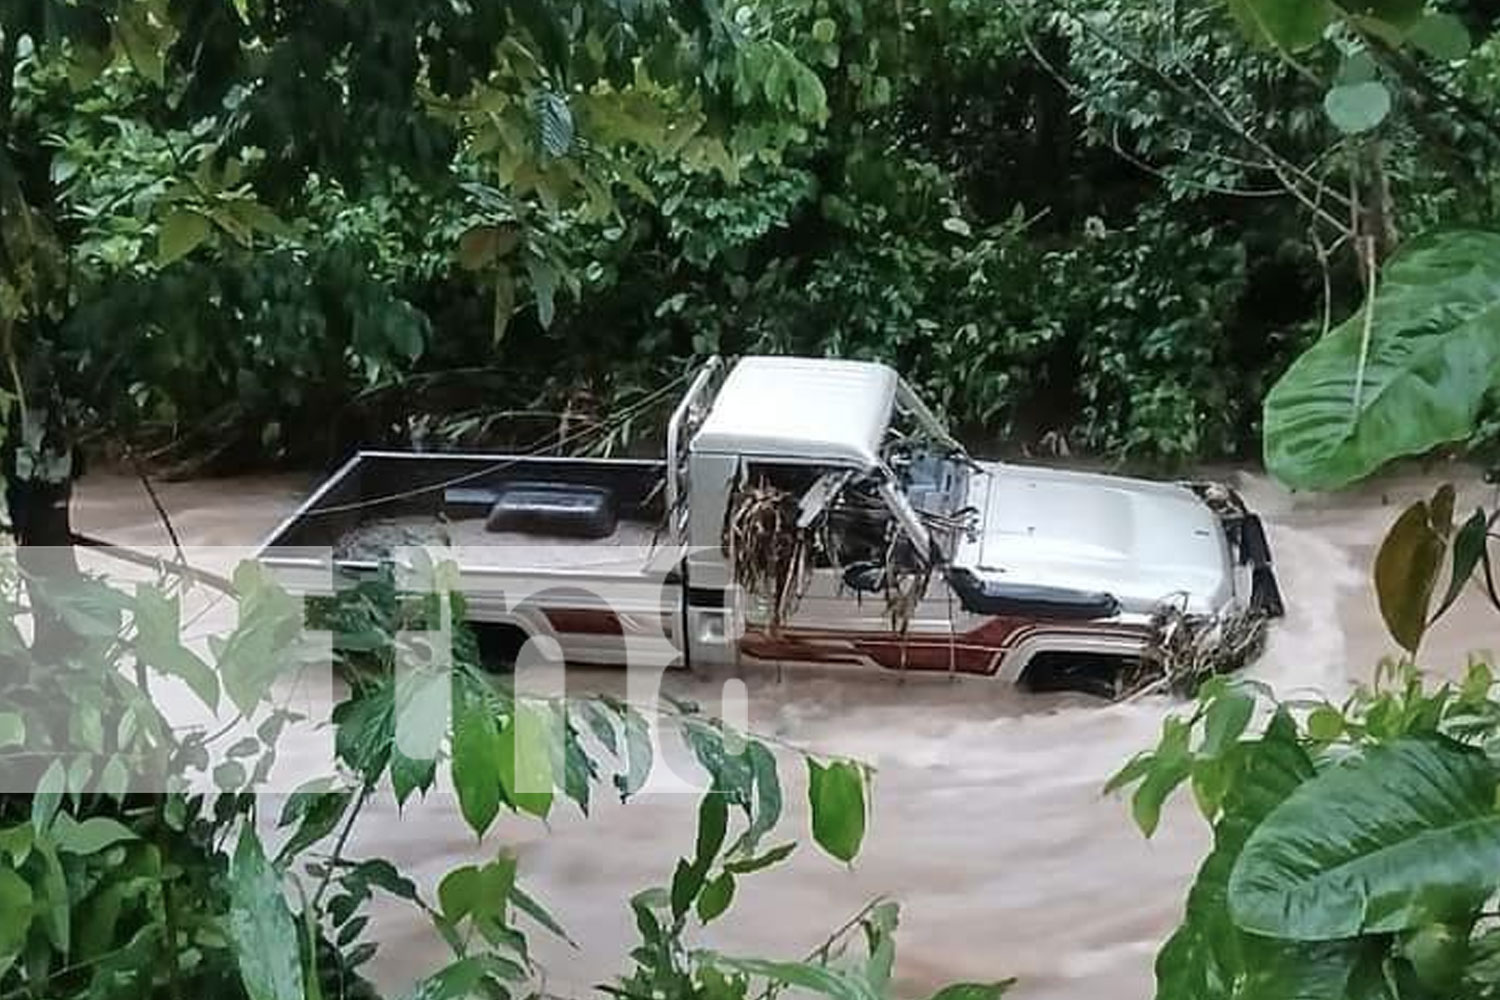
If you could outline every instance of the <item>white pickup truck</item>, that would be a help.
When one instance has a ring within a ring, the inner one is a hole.
[[[1151,652],[1164,608],[1198,621],[1282,611],[1264,531],[1232,491],[971,459],[896,372],[880,363],[754,355],[729,366],[714,358],[695,374],[669,422],[664,459],[651,461],[368,451],[354,456],[266,541],[258,557],[295,593],[327,592],[331,580],[369,573],[407,544],[439,549],[458,564],[469,618],[488,650],[513,653],[534,638],[569,663],[670,662],[714,670],[762,661],[834,663],[986,675],[1043,686],[1098,686]],[[737,499],[751,484],[795,499],[795,531],[809,540],[792,599],[774,614],[767,594],[747,593],[728,538]],[[905,574],[908,601],[898,616],[882,598],[893,574]]]

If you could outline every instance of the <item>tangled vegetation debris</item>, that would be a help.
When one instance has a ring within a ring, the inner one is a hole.
[[[1124,698],[1165,691],[1192,697],[1205,681],[1216,675],[1237,671],[1257,656],[1263,647],[1268,619],[1263,611],[1248,608],[1216,615],[1190,614],[1180,601],[1163,603],[1151,618],[1152,635],[1142,659],[1119,677],[1118,696]]]
[[[799,504],[795,495],[762,479],[752,485],[743,485],[732,495],[725,523],[724,546],[734,580],[749,596],[765,604],[768,631],[775,636],[797,607],[810,579],[811,529],[798,526]]]

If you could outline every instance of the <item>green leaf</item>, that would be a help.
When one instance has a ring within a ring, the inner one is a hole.
[[[519,911],[530,917],[548,931],[560,939],[576,946],[577,945],[548,909],[528,893],[518,883],[511,886],[511,900]]]
[[[550,327],[555,314],[555,299],[558,277],[556,269],[548,261],[529,255],[526,259],[526,267],[532,291],[535,296],[538,320],[544,328]]]
[[[293,229],[268,207],[256,200],[244,198],[238,198],[229,202],[226,207],[237,223],[237,229],[252,231],[275,237],[287,237],[293,234]]]
[[[624,757],[625,771],[612,778],[622,801],[626,800],[641,790],[649,777],[654,758],[654,748],[648,723],[639,712],[627,709],[622,714],[624,734]]]
[[[96,854],[115,844],[138,839],[137,834],[118,821],[107,817],[92,817],[80,822],[75,821],[67,813],[58,816],[51,833],[53,842],[59,851],[77,855],[91,855]]]
[[[1326,705],[1320,705],[1309,714],[1306,723],[1307,734],[1312,740],[1320,742],[1331,742],[1337,739],[1343,734],[1345,722],[1343,715],[1333,707]]]
[[[774,755],[762,744],[753,740],[746,745],[745,753],[753,779],[755,792],[753,813],[749,826],[736,845],[736,851],[753,851],[762,837],[777,825],[783,811],[783,797],[777,764]]]
[[[519,225],[510,222],[498,225],[483,225],[472,227],[460,236],[458,250],[458,259],[461,266],[468,270],[482,270],[488,268],[512,252],[519,242],[521,231]]]
[[[1232,867],[1250,833],[1274,808],[1314,773],[1312,764],[1293,734],[1275,726],[1262,740],[1237,743],[1217,765],[1227,769],[1221,815],[1214,828],[1214,848],[1200,868],[1189,894],[1183,922],[1160,951],[1156,962],[1157,1000],[1184,1000],[1228,995],[1221,984],[1238,982],[1246,987],[1231,994],[1239,1000],[1281,1000],[1285,998],[1345,1000],[1345,993],[1305,992],[1277,988],[1288,985],[1288,977],[1315,967],[1321,969],[1335,958],[1303,952],[1304,946],[1290,946],[1245,935],[1232,923],[1227,904],[1227,885]]]
[[[694,864],[705,871],[709,868],[722,848],[726,837],[728,816],[727,795],[715,789],[710,789],[704,796],[700,804],[696,842],[696,851]]]
[[[1155,753],[1148,751],[1139,752],[1109,778],[1102,790],[1103,794],[1109,795],[1142,779],[1149,773],[1155,762]]]
[[[484,965],[477,958],[462,958],[429,977],[423,979],[405,1000],[467,1000],[475,995],[485,977]]]
[[[1472,431],[1486,395],[1500,380],[1500,233],[1449,232],[1416,239],[1385,269],[1375,300],[1367,363],[1359,374],[1364,321],[1362,310],[1304,353],[1272,388],[1264,403],[1264,445],[1266,465],[1283,483],[1298,489],[1334,489],[1363,478],[1396,457],[1425,453],[1437,445],[1466,438]]]
[[[477,921],[502,925],[515,882],[516,859],[508,854],[502,854],[495,860],[483,866],[465,866],[451,872],[441,881],[438,891],[439,904],[444,917],[454,925],[467,917]]]
[[[1192,756],[1188,748],[1193,726],[1188,721],[1170,716],[1163,723],[1161,740],[1156,751],[1148,756],[1142,779],[1132,796],[1131,806],[1133,818],[1145,837],[1151,837],[1158,826],[1162,807],[1167,799],[1192,773]]]
[[[399,898],[409,901],[418,901],[418,895],[415,885],[411,880],[400,874],[390,862],[382,859],[369,859],[351,867],[350,874]]]
[[[455,869],[446,874],[440,882],[437,893],[440,910],[446,919],[455,924],[466,917],[473,909],[478,899],[480,882],[480,872],[478,867],[470,865]]]
[[[502,795],[501,762],[502,754],[499,724],[487,701],[480,695],[460,685],[457,692],[452,741],[452,777],[462,815],[476,835],[482,837],[498,813]]]
[[[501,734],[499,764],[500,779],[507,799],[519,809],[544,819],[552,808],[554,783],[549,745],[552,734],[548,718],[544,713],[521,701],[516,701],[511,722]]]
[[[806,962],[780,962],[750,958],[731,958],[720,956],[715,959],[716,964],[750,976],[757,976],[772,982],[826,996],[836,1000],[879,1000],[879,993],[862,977],[854,973]]]
[[[833,42],[837,34],[837,24],[829,18],[820,18],[814,22],[811,31],[812,37],[821,44],[828,44]]]
[[[1471,47],[1470,35],[1463,22],[1451,13],[1441,12],[1432,12],[1424,15],[1406,34],[1407,39],[1412,45],[1433,58],[1449,62],[1460,60],[1467,56]]]
[[[1465,522],[1454,536],[1452,542],[1451,577],[1448,589],[1430,620],[1435,621],[1450,609],[1461,594],[1484,555],[1488,542],[1488,518],[1482,510],[1477,510]]]
[[[1188,754],[1157,758],[1132,797],[1132,816],[1144,836],[1151,837],[1159,825],[1161,809],[1174,790],[1192,775],[1192,759]]]
[[[724,913],[731,904],[735,890],[735,877],[726,870],[705,885],[698,896],[696,907],[700,922],[706,925]]]
[[[61,759],[54,759],[48,766],[39,780],[36,791],[32,797],[31,810],[31,818],[34,829],[39,833],[47,830],[52,823],[62,800],[67,784],[67,770]]]
[[[798,845],[794,842],[789,842],[773,848],[758,856],[749,858],[736,860],[727,862],[724,866],[725,871],[738,875],[749,874],[773,866],[791,855]]]
[[[72,922],[72,901],[67,878],[57,851],[51,843],[38,837],[33,846],[34,857],[40,860],[42,871],[41,877],[32,881],[35,908],[48,938],[57,949],[65,953],[71,950]]]
[[[1500,815],[1495,814],[1496,775],[1484,755],[1449,741],[1409,739],[1372,749],[1361,757],[1337,765],[1298,787],[1250,836],[1229,878],[1229,902],[1236,924],[1253,933],[1300,941],[1327,941],[1359,935],[1399,931],[1462,917],[1474,909],[1500,884]]]
[[[233,792],[241,790],[246,785],[248,774],[244,766],[237,761],[223,761],[213,768],[212,777],[215,787],[224,792]]]
[[[1232,687],[1226,689],[1210,703],[1205,716],[1205,737],[1199,752],[1204,756],[1215,757],[1221,754],[1241,737],[1254,714],[1255,698],[1241,688]]]
[[[1258,44],[1293,52],[1308,48],[1320,42],[1326,29],[1333,19],[1334,9],[1324,0],[1229,0],[1230,10],[1252,40]]]
[[[1378,65],[1369,51],[1361,49],[1345,58],[1335,78],[1335,83],[1341,85],[1357,84],[1375,80],[1378,75]]]
[[[15,872],[7,868],[0,868],[0,976],[8,970],[24,947],[31,922],[33,897],[30,885]]]
[[[327,837],[333,832],[352,799],[352,794],[346,791],[294,791],[284,806],[278,825],[285,827],[298,822],[298,828],[278,853],[277,864],[283,866],[307,848]]]
[[[1323,104],[1326,115],[1336,128],[1347,134],[1358,134],[1372,130],[1383,122],[1391,110],[1391,94],[1384,84],[1376,79],[1363,82],[1343,84],[1331,88],[1325,95]]]
[[[397,749],[391,753],[390,766],[392,786],[400,806],[404,806],[412,794],[419,791],[425,794],[436,778],[436,761],[432,759],[416,760],[408,757]]]
[[[136,71],[160,88],[164,82],[164,59],[166,48],[166,40],[161,29],[151,23],[149,15],[150,5],[143,3],[128,3],[121,6],[119,15],[114,25],[117,41]]]
[[[162,221],[158,236],[157,260],[160,265],[165,266],[189,254],[207,239],[211,231],[211,224],[208,218],[194,211],[182,209],[173,212]]]
[[[675,865],[669,892],[669,900],[673,917],[680,919],[689,909],[702,888],[707,872],[684,859],[679,859]]]
[[[268,862],[252,825],[247,823],[241,832],[230,870],[230,908],[228,932],[235,949],[242,982],[249,1000],[304,1000],[303,968],[299,956],[298,929],[281,889],[278,874]]]
[[[1402,513],[1386,536],[1377,554],[1374,570],[1375,589],[1381,614],[1390,633],[1403,648],[1414,655],[1427,628],[1429,609],[1445,549],[1443,538],[1432,528],[1430,507],[1426,501],[1418,501]]]
[[[809,758],[809,793],[814,840],[829,854],[839,860],[849,862],[858,854],[865,831],[865,808],[863,776],[859,768],[850,762],[838,761],[825,766]]]
[[[137,586],[133,620],[137,630],[136,653],[146,665],[160,673],[181,679],[210,710],[217,708],[220,691],[217,675],[200,657],[182,645],[180,623],[180,598],[174,595],[170,597],[158,587],[144,583]]]
[[[444,737],[448,735],[452,717],[452,678],[450,672],[425,663],[397,671],[395,682],[395,728],[396,750],[412,762],[433,762],[438,757]]]
[[[1422,985],[1444,996],[1463,996],[1462,985],[1470,954],[1468,924],[1456,925],[1438,923],[1425,926],[1404,937],[1399,944],[1399,952],[1412,966],[1415,976]]]
[[[11,827],[0,829],[0,855],[8,856],[13,866],[21,866],[30,855],[34,841],[34,831],[29,824],[20,824]]]

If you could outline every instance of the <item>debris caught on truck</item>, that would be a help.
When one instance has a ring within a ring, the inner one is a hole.
[[[762,479],[756,483],[738,485],[730,498],[724,534],[724,548],[736,585],[765,612],[765,628],[771,635],[779,635],[783,625],[796,610],[811,577],[810,550],[814,543],[811,526],[800,523],[799,498],[794,493],[779,488]]]

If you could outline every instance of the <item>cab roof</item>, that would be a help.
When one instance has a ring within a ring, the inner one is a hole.
[[[727,376],[691,445],[693,452],[730,454],[868,468],[876,466],[896,397],[898,377],[890,367],[874,362],[751,355],[740,360]]]

